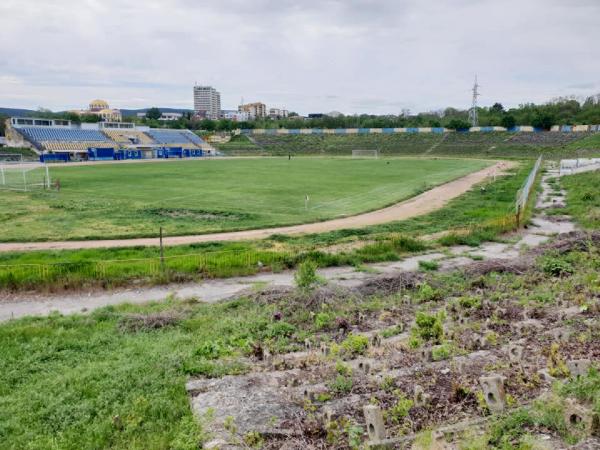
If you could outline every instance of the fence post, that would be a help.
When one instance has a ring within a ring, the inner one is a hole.
[[[517,231],[520,227],[520,221],[521,205],[519,204],[517,205],[516,218],[516,225]]]
[[[160,230],[159,236],[160,246],[160,258],[161,268],[164,272],[164,257],[163,238],[163,229],[161,225]]]

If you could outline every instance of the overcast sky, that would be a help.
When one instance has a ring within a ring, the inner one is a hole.
[[[404,107],[416,112],[452,106],[466,108],[470,105],[470,90],[476,73],[482,86],[480,103],[487,106],[497,101],[509,106],[525,102],[543,102],[560,95],[588,95],[600,92],[600,0],[210,0],[157,0],[129,1],[107,0],[50,0],[42,1],[0,0],[0,106],[32,108],[45,107],[57,110],[85,107],[92,98],[103,98],[116,108],[138,108],[152,106],[192,108],[192,87],[195,82],[212,85],[221,92],[223,109],[235,108],[240,101],[263,101],[270,107],[282,107],[303,113],[337,110],[347,113],[399,113]]]

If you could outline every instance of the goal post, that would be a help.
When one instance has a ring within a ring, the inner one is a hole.
[[[32,162],[20,162],[0,161],[0,190],[4,190],[27,191],[37,189],[49,189],[51,185],[50,173],[47,165],[42,163]]]
[[[357,149],[359,150],[352,150],[352,158],[355,159],[378,159],[379,157],[379,151],[377,150],[363,150]]]
[[[7,162],[22,162],[23,160],[23,155],[19,153],[8,153],[0,152],[0,163]]]

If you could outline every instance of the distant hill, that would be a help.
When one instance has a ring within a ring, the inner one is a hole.
[[[14,117],[35,116],[37,111],[28,109],[12,108],[6,108],[0,107],[0,115],[4,115]],[[128,117],[135,116],[139,113],[143,112],[147,112],[149,108],[143,108],[141,109],[121,109],[123,117]],[[175,112],[179,113],[192,112],[192,110],[188,109],[167,108],[159,107],[162,112]]]
[[[29,116],[36,112],[33,110],[14,108],[4,108],[0,107],[0,115],[4,115],[14,117],[18,117]]]

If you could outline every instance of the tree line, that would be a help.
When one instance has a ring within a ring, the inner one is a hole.
[[[244,122],[238,122],[226,119],[212,120],[196,120],[190,112],[184,113],[182,118],[174,121],[160,121],[161,112],[159,108],[153,107],[148,110],[145,117],[123,117],[124,121],[133,122],[156,128],[172,128],[211,131],[231,131],[235,129],[272,128],[390,128],[413,127],[443,127],[451,129],[465,129],[470,127],[469,111],[449,107],[442,110],[416,114],[382,115],[342,115],[338,117],[323,116],[318,118],[304,119],[292,112],[288,118],[274,119],[267,118]],[[495,103],[489,107],[481,107],[477,109],[480,126],[502,126],[508,128],[518,125],[528,125],[547,130],[554,125],[600,124],[600,94],[579,101],[573,97],[562,97],[540,105],[530,103],[507,109],[500,103]],[[37,117],[67,119],[75,123],[86,122],[96,122],[100,120],[96,115],[80,115],[68,112],[56,113],[43,109],[31,114]],[[3,134],[4,121],[0,116],[0,134]]]

